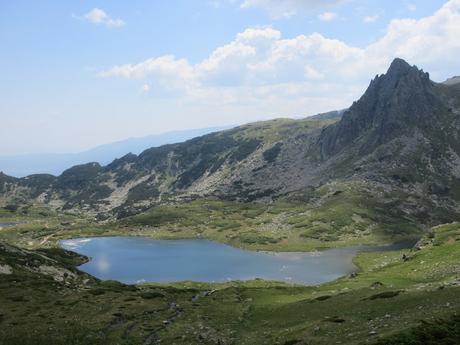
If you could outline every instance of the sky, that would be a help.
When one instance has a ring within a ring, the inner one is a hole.
[[[52,0],[0,0],[0,155],[53,152],[77,152],[108,142],[177,130],[239,124],[281,117],[303,117],[327,111],[346,108],[363,93],[372,78],[385,72],[393,58],[400,57],[430,73],[433,80],[442,81],[454,75],[460,75],[460,0],[193,0],[70,1]]]

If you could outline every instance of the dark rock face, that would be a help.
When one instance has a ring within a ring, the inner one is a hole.
[[[345,149],[351,144],[357,144],[363,154],[370,152],[380,145],[406,132],[414,127],[418,127],[423,130],[429,130],[435,126],[439,115],[445,113],[447,109],[435,85],[429,78],[428,74],[400,59],[395,59],[386,74],[379,76],[372,80],[366,92],[343,116],[342,121],[325,129],[322,134],[319,141],[322,157],[327,158]]]
[[[89,182],[98,176],[98,174],[102,171],[102,167],[97,163],[87,163],[87,164],[75,166],[63,172],[61,176],[58,179],[57,188],[67,189],[68,188],[76,190],[81,189],[88,185]]]

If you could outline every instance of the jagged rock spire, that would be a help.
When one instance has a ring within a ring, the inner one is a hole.
[[[416,67],[410,65],[402,59],[396,58],[391,64],[386,74],[381,75],[372,80],[368,88],[362,97],[350,107],[340,122],[324,131],[320,139],[322,157],[327,157],[339,152],[346,146],[355,142],[366,133],[366,138],[360,145],[370,150],[413,126],[435,126],[435,114],[442,113],[443,106],[437,94],[434,83],[430,80],[429,75]]]

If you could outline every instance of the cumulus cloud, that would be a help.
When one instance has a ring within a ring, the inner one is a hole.
[[[184,59],[177,60],[173,55],[167,55],[161,57],[149,59],[141,63],[135,64],[118,65],[107,71],[101,72],[99,75],[103,77],[114,76],[132,79],[139,79],[144,77],[149,74],[155,74],[166,78],[177,77],[180,79],[185,79],[191,74],[191,67],[187,61]]]
[[[457,59],[460,52],[460,40],[458,40],[460,33],[460,0],[450,0],[431,16],[417,20],[413,19],[398,19],[391,22],[384,37],[368,47],[369,54],[377,54],[381,52],[391,51],[392,55],[399,56],[423,65],[429,66],[431,70],[449,70],[454,71],[459,68],[458,63],[452,64]]]
[[[149,92],[155,89],[157,93],[161,91],[164,94],[176,94],[179,92],[185,92],[190,88],[194,87],[196,78],[193,66],[185,59],[177,59],[172,55],[167,55],[156,58],[152,58],[136,64],[126,64],[113,66],[111,69],[97,73],[101,77],[118,77],[128,79],[142,80],[152,76],[153,79],[151,83],[144,83],[142,89],[145,92]]]
[[[317,17],[322,21],[326,21],[327,22],[332,21],[337,18],[337,14],[333,12],[325,12],[321,14]]]
[[[92,10],[87,13],[83,16],[83,19],[91,23],[99,25],[104,25],[108,27],[120,27],[125,25],[124,21],[120,19],[114,19],[109,16],[104,10],[97,8],[93,8]]]
[[[117,65],[99,73],[100,77],[116,77],[139,80],[152,86],[152,95],[161,91],[174,92],[180,101],[199,102],[207,104],[221,105],[226,103],[247,104],[255,107],[259,104],[270,105],[271,109],[289,111],[305,107],[309,112],[324,111],[347,106],[361,94],[374,75],[384,72],[393,58],[401,57],[431,72],[434,78],[444,79],[460,70],[460,39],[460,0],[451,0],[431,16],[419,19],[399,19],[391,21],[384,36],[365,47],[354,47],[342,41],[328,38],[319,33],[283,38],[281,32],[271,27],[259,28],[250,28],[236,35],[233,40],[211,52],[208,57],[194,64],[185,59],[180,59],[170,55],[153,58],[134,64]]]
[[[277,18],[289,17],[297,14],[306,13],[324,8],[334,6],[344,1],[342,0],[244,0],[241,4],[241,8],[259,8],[264,10],[269,13],[272,17]]]

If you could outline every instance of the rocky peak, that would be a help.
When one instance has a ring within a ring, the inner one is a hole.
[[[138,160],[138,156],[132,153],[129,153],[120,158],[115,159],[113,162],[107,165],[107,170],[115,170],[122,167],[127,164],[134,163]]]
[[[404,92],[411,90],[414,91],[429,87],[432,83],[429,78],[429,74],[424,72],[415,66],[411,66],[405,61],[397,57],[391,64],[386,74],[376,77],[371,83],[368,89],[361,99],[357,102],[368,100],[370,95],[371,101],[378,102],[386,101],[402,90]]]
[[[327,157],[339,152],[348,145],[356,143],[368,152],[377,146],[414,127],[428,127],[436,125],[436,114],[442,113],[443,106],[434,83],[430,80],[429,75],[415,66],[411,66],[404,60],[397,58],[391,64],[386,74],[378,76],[372,80],[364,95],[345,112],[341,121],[325,129],[320,138],[322,156]]]
[[[417,74],[420,73],[424,73],[415,66],[411,66],[404,60],[400,58],[395,58],[391,64],[386,74],[385,75],[387,78],[396,79],[396,80],[412,72]]]
[[[99,173],[103,170],[100,164],[96,162],[92,162],[86,164],[78,165],[64,171],[58,178],[58,182],[57,186],[60,188],[68,188],[72,189],[77,190],[91,183],[93,179],[97,178]]]

